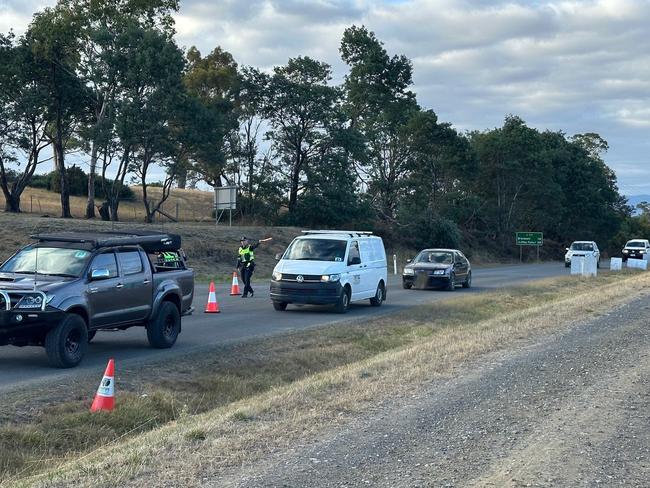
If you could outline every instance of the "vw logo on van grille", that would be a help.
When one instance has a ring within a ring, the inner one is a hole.
[[[296,281],[299,283],[303,283],[304,281],[304,277],[302,275],[298,275],[296,278]]]

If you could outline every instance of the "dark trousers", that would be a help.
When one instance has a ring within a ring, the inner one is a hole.
[[[243,267],[241,272],[241,276],[243,284],[244,284],[243,295],[246,296],[249,294],[253,295],[254,291],[251,285],[251,281],[254,269],[254,266],[250,265],[252,266]]]

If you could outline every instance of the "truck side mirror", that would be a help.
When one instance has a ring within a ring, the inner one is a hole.
[[[99,268],[97,269],[93,269],[91,272],[90,279],[91,281],[95,281],[104,280],[110,278],[110,271],[107,269],[103,268]]]
[[[414,260],[411,259],[408,259],[407,258],[406,263],[410,263]]]
[[[275,256],[275,260],[279,260],[278,261],[282,258],[282,253],[276,253]]]

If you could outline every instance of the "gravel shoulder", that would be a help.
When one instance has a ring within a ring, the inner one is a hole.
[[[219,486],[347,487],[358,486],[412,487],[423,486],[513,486],[647,486],[650,478],[650,297],[646,296],[566,330],[509,350],[489,355],[467,366],[452,380],[437,379],[421,385],[408,396],[386,399],[364,415],[343,426],[335,427],[316,440],[307,441],[291,450],[274,453],[261,463],[236,470],[218,481]]]

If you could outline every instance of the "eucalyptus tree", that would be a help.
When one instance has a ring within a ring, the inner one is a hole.
[[[306,175],[312,165],[325,163],[321,156],[330,139],[329,129],[339,119],[341,94],[339,89],[328,84],[331,78],[331,69],[329,65],[307,57],[290,58],[286,65],[275,68],[268,85],[268,96],[264,112],[271,128],[267,134],[272,143],[278,157],[278,169],[284,179],[288,196],[287,205],[290,212],[295,209],[299,195],[306,185]]]
[[[47,159],[42,156],[45,149],[50,146],[50,123],[47,112],[47,98],[42,86],[35,82],[33,75],[33,57],[31,51],[21,42],[16,43],[13,35],[0,35],[0,186],[5,197],[5,211],[17,213],[21,211],[21,195],[31,180],[38,165]]]
[[[350,127],[361,133],[365,139],[366,149],[364,157],[351,159],[374,198],[374,204],[382,219],[388,223],[394,222],[401,197],[404,192],[410,154],[410,148],[405,139],[407,135],[406,127],[410,119],[419,110],[414,93],[408,89],[412,84],[412,65],[409,59],[402,55],[390,56],[375,35],[364,27],[352,26],[344,31],[340,51],[343,61],[351,68],[344,82],[345,98],[344,108],[348,118]]]
[[[117,0],[106,2],[95,0],[61,0],[60,3],[67,5],[75,15],[80,26],[79,37],[79,47],[80,53],[79,72],[90,91],[89,106],[90,117],[87,124],[79,131],[81,147],[90,155],[88,178],[88,195],[85,216],[89,218],[95,217],[95,180],[98,161],[104,152],[110,151],[111,139],[115,137],[116,104],[121,96],[120,92],[124,66],[119,51],[123,46],[124,37],[133,29],[153,29],[171,36],[173,32],[173,22],[172,13],[178,10],[178,0]]]
[[[34,60],[33,77],[45,96],[47,103],[45,110],[51,125],[51,138],[55,167],[60,179],[61,217],[71,218],[69,192],[65,162],[66,149],[78,126],[82,124],[87,115],[89,93],[78,71],[80,58],[79,51],[80,25],[74,12],[67,4],[62,3],[35,14],[22,41],[31,52]]]

